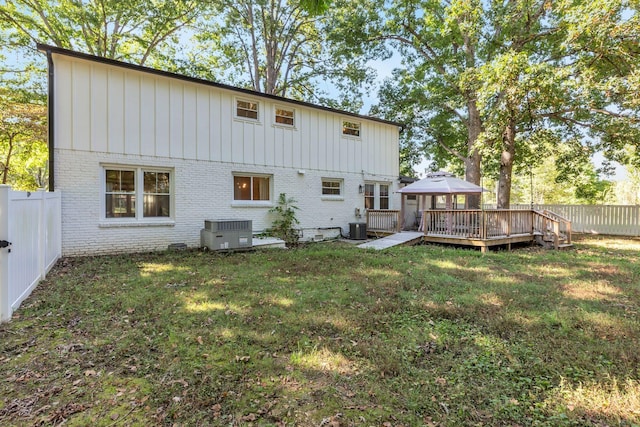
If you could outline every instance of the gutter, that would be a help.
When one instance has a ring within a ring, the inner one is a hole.
[[[49,177],[48,190],[52,193],[55,189],[55,176],[54,147],[55,149],[54,116],[55,111],[54,104],[54,67],[51,50],[46,50],[48,66],[48,149]]]

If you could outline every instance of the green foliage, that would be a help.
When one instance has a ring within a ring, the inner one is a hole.
[[[340,48],[344,41],[334,36],[341,14],[348,13],[348,7],[341,2],[280,0],[272,1],[241,0],[237,1],[225,0],[211,5],[210,10],[197,21],[198,30],[194,38],[194,48],[190,50],[190,62],[206,64],[195,71],[204,71],[211,66],[216,66],[219,79],[241,87],[246,87],[260,92],[313,102],[350,111],[359,112],[362,86],[371,76],[364,58],[353,54],[351,50]]]
[[[370,252],[337,242],[315,244],[296,250],[272,250],[226,254],[190,251],[71,258],[61,260],[7,324],[0,325],[0,395],[0,425],[286,425],[315,426],[324,425],[561,426],[637,425],[640,421],[640,375],[637,350],[640,343],[639,296],[635,278],[640,274],[638,241],[593,237],[577,241],[575,251],[563,252],[527,249],[486,253],[427,245]]]
[[[381,104],[376,109],[386,116],[409,125],[403,136],[407,162],[416,162],[415,152],[422,152],[435,169],[447,167],[457,170],[478,168],[480,158],[474,158],[474,153],[481,155],[483,174],[500,180],[500,191],[507,206],[512,172],[527,168],[553,152],[562,157],[569,148],[575,157],[582,159],[581,151],[603,152],[606,157],[627,164],[640,159],[637,155],[629,156],[628,146],[636,146],[640,140],[640,94],[638,30],[640,21],[637,2],[617,1],[575,1],[445,2],[397,0],[385,3],[385,10],[374,23],[367,26],[370,41],[391,44],[402,57],[402,65],[385,84],[380,93]],[[578,174],[585,163],[574,163],[573,174]]]
[[[154,57],[156,52],[176,42],[180,31],[193,22],[200,12],[203,3],[195,0],[93,0],[89,1],[5,0],[0,5],[0,27],[6,30],[12,43],[23,52],[33,49],[33,44],[40,42],[101,56],[141,64]]]
[[[300,223],[296,216],[296,212],[299,208],[294,204],[298,201],[292,198],[288,198],[285,193],[280,193],[276,206],[268,211],[276,215],[271,228],[267,231],[272,235],[285,241],[286,245],[289,247],[293,247],[297,245],[299,240],[299,234],[295,226]]]
[[[589,158],[584,162],[576,162],[572,165],[566,165],[568,158],[561,156],[552,155],[546,157],[537,165],[528,170],[523,168],[515,174],[513,179],[512,202],[519,204],[528,204],[532,201],[536,204],[615,204],[616,202],[613,182],[600,178],[598,172]]]
[[[47,183],[47,164],[48,158],[46,114],[46,102],[36,93],[0,87],[0,184],[10,184],[16,190],[33,191],[40,188],[45,188]]]

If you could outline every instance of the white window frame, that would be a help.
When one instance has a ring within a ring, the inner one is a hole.
[[[330,200],[334,201],[339,200],[344,200],[344,180],[339,178],[321,178],[321,200]],[[325,189],[334,188],[336,187],[325,187],[325,182],[330,183],[337,183],[339,192],[338,194],[324,194]]]
[[[296,110],[292,108],[278,105],[275,105],[273,111],[274,115],[273,116],[273,124],[276,126],[281,126],[287,128],[296,128]],[[278,117],[290,118],[293,123],[291,124],[286,123],[278,122]],[[286,111],[291,113],[292,115],[291,117],[280,115],[278,114],[278,110]]]
[[[392,186],[388,183],[378,183],[377,187],[378,189],[378,203],[379,209],[384,209],[380,206],[383,199],[383,198],[386,199],[387,208],[383,208],[387,210],[391,209],[391,192]],[[384,196],[382,195],[381,186],[386,186],[387,188],[387,194]]]
[[[232,191],[231,198],[233,207],[272,207],[274,198],[274,177],[270,174],[266,174],[246,172],[232,172]],[[250,194],[253,195],[253,178],[269,178],[269,200],[235,200],[235,192],[236,178],[251,178],[251,183]]]
[[[344,118],[342,119],[341,134],[343,137],[360,139],[362,136],[362,122]]]
[[[241,97],[236,97],[234,101],[234,116],[236,119],[250,122],[257,123],[261,122],[261,106],[259,101]],[[239,103],[246,103],[255,104],[256,108],[255,110],[256,118],[239,115],[238,112],[241,108],[244,111],[255,111],[248,108],[240,107]]]
[[[173,168],[168,168],[149,166],[114,164],[101,164],[100,211],[100,227],[121,226],[160,225],[175,225],[175,172]],[[106,200],[107,192],[107,170],[130,171],[134,172],[134,191],[130,193],[135,197],[135,212],[134,216],[128,217],[107,217],[107,204]],[[144,172],[169,173],[169,216],[144,216],[144,198],[145,194],[144,183]]]
[[[382,198],[388,198],[388,207],[384,210],[393,209],[392,199],[393,187],[391,182],[384,182],[366,181],[365,184],[363,198],[363,202],[366,210],[366,204],[365,199],[368,197],[372,199],[374,204],[373,208],[368,208],[375,210],[381,210],[380,206],[380,202]],[[388,196],[381,196],[380,185],[388,186]],[[373,186],[373,194],[367,196],[367,186]]]

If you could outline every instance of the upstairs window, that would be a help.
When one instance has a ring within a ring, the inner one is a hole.
[[[342,130],[342,134],[344,135],[351,136],[360,137],[361,127],[360,123],[345,120],[343,121]]]
[[[293,127],[295,124],[295,114],[293,110],[281,108],[276,108],[275,113],[275,121],[277,124],[289,126]]]
[[[258,115],[259,110],[258,103],[252,101],[237,99],[236,102],[236,116],[240,118],[256,120],[257,121],[259,116]]]

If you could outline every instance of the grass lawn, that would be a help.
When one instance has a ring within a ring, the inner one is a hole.
[[[224,254],[191,251],[61,260],[9,323],[0,325],[0,425],[125,425],[384,426],[532,425],[569,426],[640,425],[640,240],[582,237],[571,251],[552,251],[534,248],[489,253],[425,245],[370,253],[341,242],[320,243],[297,249]]]

